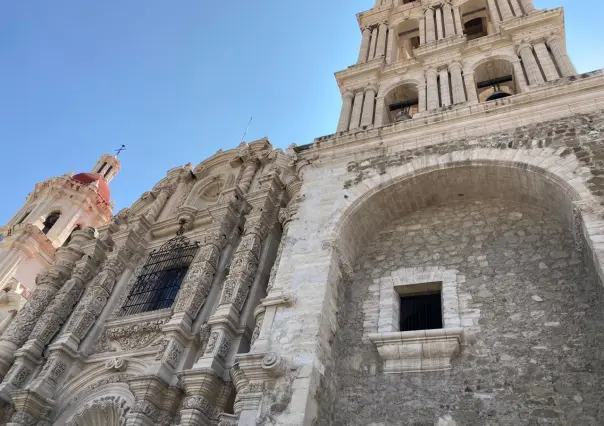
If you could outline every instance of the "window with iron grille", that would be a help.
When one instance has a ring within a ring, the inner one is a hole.
[[[409,296],[405,296],[401,297],[400,315],[400,331],[413,331],[418,330],[443,329],[443,323],[441,301],[441,291],[429,293]]]
[[[171,307],[175,300],[183,280],[200,244],[192,241],[182,235],[177,235],[158,249],[151,252],[146,261],[122,308],[123,315],[132,315]]]

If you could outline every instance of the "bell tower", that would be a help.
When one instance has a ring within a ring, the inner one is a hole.
[[[68,244],[73,231],[89,227],[98,228],[111,220],[113,204],[111,200],[108,182],[116,176],[120,168],[120,163],[116,156],[102,155],[89,173],[68,173],[62,176],[51,178],[35,185],[34,189],[26,198],[24,205],[5,226],[0,227],[0,291],[11,293],[16,292],[25,299],[35,286],[35,277],[53,261],[57,249]],[[15,298],[0,298],[0,311],[2,311],[2,300],[11,300]]]
[[[378,0],[373,8],[357,15],[362,37],[357,63],[335,75],[342,94],[343,104],[337,128],[338,133],[356,132],[430,116],[456,107],[495,101],[506,97],[537,90],[550,82],[577,74],[566,52],[563,9],[536,10],[531,0]]]

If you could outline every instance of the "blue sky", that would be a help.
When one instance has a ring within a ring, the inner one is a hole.
[[[333,73],[356,62],[360,36],[354,13],[371,8],[373,0],[212,2],[196,0],[135,0],[100,2],[96,0],[4,1],[0,13],[0,140],[2,145],[0,223],[5,223],[18,209],[36,182],[71,171],[89,171],[99,155],[126,144],[128,149],[122,155],[122,173],[110,184],[117,210],[126,207],[163,177],[168,169],[189,162],[196,164],[219,150],[237,146],[250,116],[254,117],[247,141],[267,136],[275,146],[284,148],[293,142],[303,144],[335,130],[341,101]],[[534,0],[538,8],[566,7],[568,48],[579,73],[604,67],[604,37],[594,37],[604,15],[604,3],[600,0]]]

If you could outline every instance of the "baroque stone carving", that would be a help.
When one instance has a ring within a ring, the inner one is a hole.
[[[104,335],[109,341],[117,343],[122,350],[129,350],[140,349],[148,346],[161,335],[161,328],[170,318],[162,318],[133,324],[129,324],[105,330]]]
[[[188,396],[184,402],[183,407],[187,409],[193,409],[198,410],[207,415],[211,414],[213,410],[212,406],[203,396]]]
[[[118,396],[108,396],[95,399],[89,403],[85,404],[74,416],[74,417],[67,422],[65,426],[76,426],[84,424],[111,426],[124,426],[126,421],[126,416],[130,410],[127,401]]]

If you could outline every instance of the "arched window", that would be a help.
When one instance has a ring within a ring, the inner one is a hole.
[[[101,173],[104,168],[107,164],[107,162],[104,162],[99,168],[97,171],[97,173]]]
[[[110,166],[106,171],[104,175],[105,178],[107,178],[113,167],[114,166]]]
[[[123,315],[132,315],[157,310],[171,308],[191,263],[199,246],[198,242],[190,242],[188,238],[180,235],[167,242],[157,250],[152,251],[148,257],[145,264],[122,308]]]
[[[31,210],[28,210],[16,223],[16,225],[20,225],[21,224],[25,221],[31,212]]]
[[[81,227],[80,225],[76,225],[68,237],[63,244],[63,246],[67,246],[70,242],[74,233],[79,230],[81,229]]]
[[[43,226],[42,233],[47,234],[52,228],[56,223],[60,217],[60,212],[54,212],[50,213],[46,218],[43,224]]]

